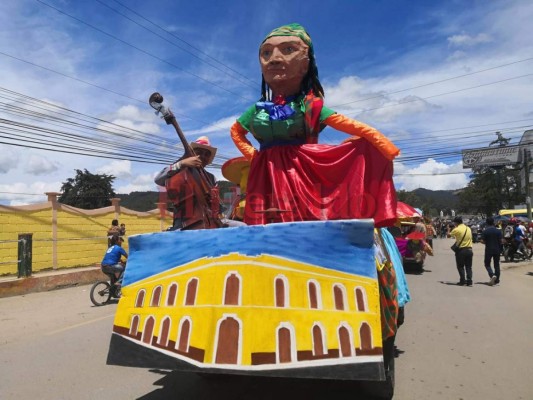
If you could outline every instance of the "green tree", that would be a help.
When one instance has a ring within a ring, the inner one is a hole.
[[[137,211],[142,211],[144,212],[153,210],[157,208],[157,203],[161,201],[160,192],[151,191],[147,191],[141,192],[135,191],[128,194],[119,194],[115,195],[121,199],[120,206],[126,208]]]
[[[59,198],[59,202],[79,208],[86,209],[94,209],[112,205],[110,199],[116,196],[112,186],[115,176],[104,174],[92,174],[86,169],[83,171],[76,169],[76,177],[67,179],[63,184],[61,188],[62,194]]]
[[[413,207],[419,208],[421,205],[421,199],[413,192],[411,191],[399,190],[397,192],[397,199],[402,202],[407,204]]]
[[[520,179],[519,170],[508,167],[502,167],[497,169],[493,168],[482,168],[474,169],[469,184],[458,194],[459,200],[459,208],[462,212],[466,212],[474,214],[491,215],[497,214],[498,210],[502,208],[512,208],[517,204],[525,203],[525,195],[521,193],[520,186]]]

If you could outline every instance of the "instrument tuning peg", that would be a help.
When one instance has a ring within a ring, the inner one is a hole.
[[[167,119],[173,117],[172,113],[169,108],[166,107],[163,103],[163,97],[160,93],[156,92],[150,96],[149,101],[150,106],[156,110],[154,114],[159,115],[160,112],[161,114],[161,118],[166,119],[164,120],[168,123]]]

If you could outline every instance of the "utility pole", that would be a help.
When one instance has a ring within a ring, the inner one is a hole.
[[[502,194],[502,185],[501,170],[504,166],[498,166],[494,167],[491,167],[496,170],[497,178],[497,190],[498,194],[497,196],[498,206],[498,210],[499,210],[503,208]]]
[[[531,222],[532,218],[531,199],[530,193],[529,170],[529,152],[526,148],[523,151],[524,160],[524,164],[525,184],[526,203],[527,211],[527,217]]]
[[[499,166],[494,166],[490,167],[496,171],[497,175],[498,205],[498,209],[501,209],[503,207],[502,194],[502,186],[501,169],[505,167],[502,165],[497,165]],[[497,139],[496,139],[489,144],[489,147],[496,145],[499,147],[506,147],[509,143],[511,139],[504,138],[501,132],[497,131],[495,134],[497,135]],[[529,196],[529,192],[527,192],[527,196]]]

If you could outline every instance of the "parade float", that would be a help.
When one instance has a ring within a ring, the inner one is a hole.
[[[233,374],[291,378],[328,379],[382,383],[374,393],[382,398],[392,399],[394,380],[394,342],[398,326],[398,287],[406,290],[405,282],[400,286],[396,272],[402,268],[400,255],[393,238],[386,228],[393,225],[397,219],[392,160],[399,154],[399,149],[376,129],[324,107],[324,92],[319,80],[311,37],[300,24],[290,24],[273,30],[261,43],[259,56],[262,72],[261,99],[247,109],[230,129],[231,138],[246,160],[233,161],[234,170],[227,178],[240,185],[247,198],[234,202],[239,211],[232,215],[244,218],[244,226],[221,228],[214,210],[214,196],[197,168],[167,179],[167,190],[173,190],[174,208],[185,209],[175,199],[196,199],[189,203],[194,224],[185,225],[205,228],[198,230],[185,229],[130,237],[128,265],[114,323],[108,358],[109,364],[199,372],[203,374]],[[177,132],[187,153],[187,142],[175,118],[158,92],[150,96],[150,104]],[[318,144],[318,134],[327,126],[351,136],[339,145]],[[258,144],[257,148],[245,137],[249,132]],[[178,161],[169,168],[182,170]]]
[[[278,377],[346,380],[376,383],[384,398],[392,398],[394,379],[394,359],[393,352],[398,310],[395,270],[400,267],[398,250],[390,233],[384,228],[376,228],[373,216],[379,214],[379,207],[365,205],[365,199],[357,206],[362,218],[325,221],[278,222],[277,210],[267,210],[267,224],[216,229],[172,231],[129,236],[129,257],[114,323],[107,363],[115,365],[197,372],[203,374],[233,374]],[[245,193],[249,164],[239,158],[228,162],[227,177],[240,185]],[[236,207],[245,208],[242,200],[235,202]]]

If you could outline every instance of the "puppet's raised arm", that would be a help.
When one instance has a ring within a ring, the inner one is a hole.
[[[361,122],[352,119],[340,114],[333,114],[324,120],[323,123],[335,129],[367,140],[381,152],[388,160],[392,160],[399,155],[400,151],[389,139],[380,132],[374,128]]]

